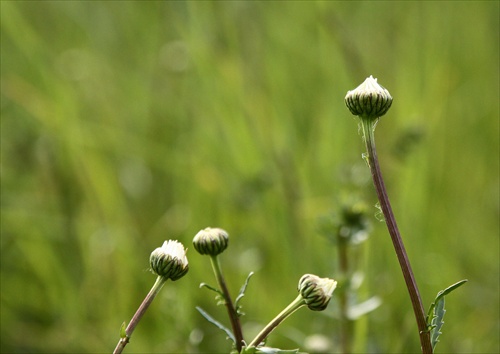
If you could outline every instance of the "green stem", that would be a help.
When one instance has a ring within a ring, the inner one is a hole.
[[[238,314],[234,306],[230,295],[223,276],[218,257],[216,256],[210,256],[211,262],[214,273],[219,286],[224,296],[224,301],[227,308],[228,313],[232,328],[236,341],[235,345],[238,352],[240,352],[243,345],[244,340],[240,323]]]
[[[353,322],[348,315],[348,293],[350,289],[349,283],[353,277],[349,270],[348,247],[348,242],[339,235],[337,236],[339,255],[339,268],[342,278],[347,286],[344,287],[339,293],[339,303],[341,320],[340,335],[340,345],[342,349],[341,351],[343,354],[347,354],[351,353],[351,340],[353,329]]]
[[[128,342],[135,328],[142,317],[150,305],[165,283],[169,279],[161,276],[158,276],[152,288],[143,301],[136,312],[128,325],[125,330],[126,336],[121,338],[118,343],[113,353],[113,354],[117,354],[121,353]]]
[[[430,339],[430,336],[425,318],[425,314],[420,295],[402,239],[394,217],[383,179],[378,161],[375,144],[374,130],[377,120],[365,119],[360,117],[368,156],[367,157],[376,191],[397,256],[405,281],[410,297],[419,330],[422,354],[431,354],[433,350]]]
[[[252,347],[256,347],[267,338],[274,329],[289,316],[301,307],[305,305],[306,303],[303,297],[299,294],[297,298],[291,303],[279,314],[262,330],[248,346],[248,348]]]

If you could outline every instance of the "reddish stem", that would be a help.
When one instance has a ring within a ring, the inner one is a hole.
[[[422,354],[432,354],[433,350],[430,339],[430,335],[425,318],[425,314],[417,284],[413,274],[409,259],[406,252],[390,203],[382,176],[379,165],[376,151],[374,135],[374,129],[377,121],[368,119],[361,118],[361,122],[363,129],[365,142],[368,155],[368,161],[376,191],[385,219],[397,256],[405,281],[410,297],[419,331]]]

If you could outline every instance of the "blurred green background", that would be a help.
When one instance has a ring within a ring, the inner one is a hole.
[[[338,270],[336,247],[318,232],[318,220],[335,214],[344,196],[359,195],[367,201],[374,232],[362,248],[362,267],[366,277],[359,291],[359,301],[378,295],[383,304],[357,322],[356,352],[415,353],[420,349],[414,315],[385,224],[376,220],[376,198],[363,159],[364,146],[355,121],[342,102],[346,93],[372,74],[394,97],[393,107],[377,126],[376,137],[383,173],[426,309],[438,291],[465,277],[469,282],[447,298],[446,322],[437,353],[499,353],[499,5],[498,1],[354,2],[223,2],[1,1],[1,352],[6,353],[110,353],[118,340],[121,322],[129,320],[156,279],[148,270],[149,253],[166,239],[178,239],[189,248],[190,273],[177,282],[168,282],[139,325],[125,353],[229,352],[230,342],[194,309],[199,305],[227,325],[225,308],[215,306],[213,293],[197,287],[202,281],[215,285],[208,259],[197,254],[191,244],[194,234],[208,226],[221,226],[231,234],[230,246],[221,258],[231,293],[236,294],[249,271],[256,272],[242,302],[244,330],[247,341],[296,296],[297,281],[305,272],[335,278]],[[325,352],[339,352],[339,328],[335,297],[326,312],[298,311],[271,335],[268,346],[315,351],[314,338],[327,339]]]

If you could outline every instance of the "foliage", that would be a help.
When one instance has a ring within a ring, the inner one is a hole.
[[[439,292],[438,293],[434,301],[431,305],[429,309],[426,321],[431,332],[431,342],[434,349],[439,341],[438,337],[442,334],[441,329],[444,323],[445,305],[445,296],[467,282],[467,280],[462,280],[454,284]]]
[[[357,192],[376,203],[361,155],[360,140],[342,100],[346,92],[370,74],[381,78],[396,100],[377,130],[377,144],[386,183],[425,304],[429,303],[437,288],[456,279],[469,278],[471,283],[449,298],[445,339],[437,347],[440,352],[467,353],[499,352],[499,247],[498,2],[119,2],[1,1],[1,151],[2,155],[1,216],[1,352],[110,352],[117,340],[120,322],[130,319],[154,279],[147,270],[150,251],[165,239],[177,239],[187,245],[199,229],[208,225],[225,227],[237,241],[230,257],[221,256],[228,267],[228,284],[238,284],[252,270],[259,278],[259,287],[248,287],[245,298],[248,337],[287,301],[299,275],[308,272],[335,278],[335,248],[317,233],[318,217],[336,208],[337,196]],[[384,301],[359,324],[356,351],[406,353],[418,347],[413,318],[384,223],[375,222],[360,261],[366,273],[358,298],[378,297]],[[196,311],[197,304],[211,313],[214,305],[197,286],[206,279],[206,260],[190,256],[190,273],[176,286],[162,290],[134,334],[129,352],[211,352],[227,346],[225,338]],[[267,343],[270,347],[320,351],[301,345],[316,334],[328,335],[327,351],[338,350],[335,296],[325,315],[300,310],[279,328]]]

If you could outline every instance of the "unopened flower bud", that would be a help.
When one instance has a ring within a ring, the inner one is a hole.
[[[347,92],[345,99],[346,105],[353,115],[359,116],[361,118],[376,119],[384,115],[389,109],[392,103],[392,98],[388,90],[377,83],[377,79],[371,76],[355,89]]]
[[[298,290],[302,297],[305,301],[309,309],[316,311],[322,311],[326,308],[337,285],[335,280],[327,278],[319,278],[318,276],[310,274],[305,274],[300,278],[298,285]]]
[[[212,228],[208,227],[198,232],[193,239],[193,243],[194,247],[199,253],[203,255],[207,254],[208,255],[215,256],[223,252],[227,248],[229,240],[229,235],[225,230],[218,228]]]
[[[174,281],[185,275],[189,270],[187,257],[186,256],[186,250],[180,242],[173,240],[167,240],[161,247],[157,248],[151,253],[150,260],[150,264],[152,271],[158,275]]]

